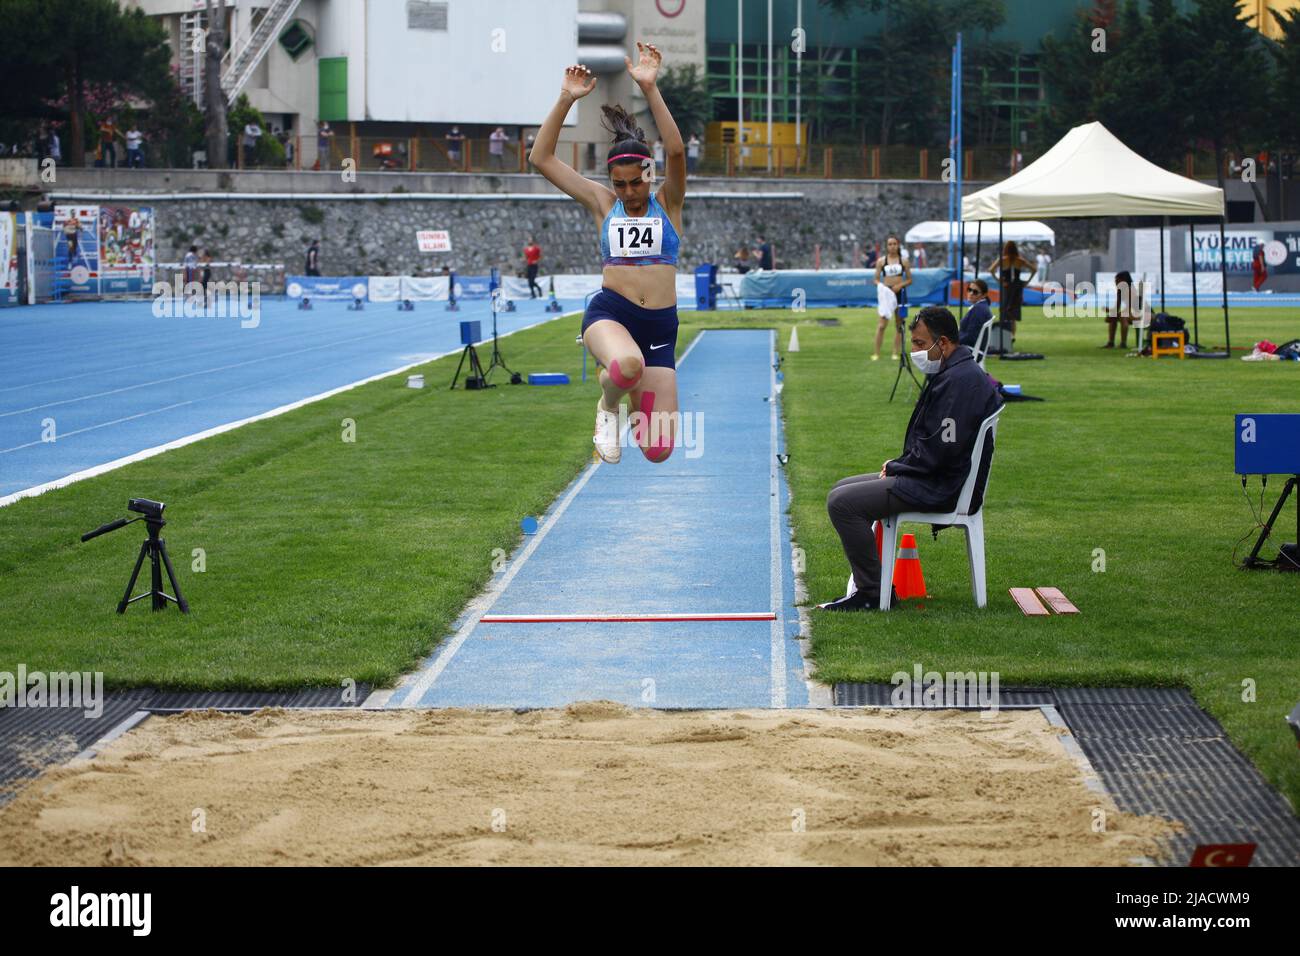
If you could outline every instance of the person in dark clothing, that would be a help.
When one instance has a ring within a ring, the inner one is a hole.
[[[759,237],[759,268],[766,271],[771,271],[774,267],[774,257],[771,245],[765,237],[761,235]]]
[[[320,276],[319,265],[319,244],[318,240],[313,240],[307,251],[306,257],[305,274],[308,276]]]
[[[878,607],[881,571],[873,525],[879,519],[905,511],[950,512],[956,505],[970,469],[970,457],[981,423],[1003,404],[987,374],[977,365],[969,348],[960,344],[957,323],[950,311],[938,305],[923,308],[911,325],[912,363],[929,377],[909,420],[902,455],[885,463],[878,474],[855,475],[838,481],[827,497],[828,512],[852,569],[856,591],[844,598],[818,605],[821,609],[839,611],[874,610]]]
[[[1001,256],[990,265],[989,272],[997,276],[999,287],[999,316],[1001,324],[1014,339],[1017,324],[1020,320],[1024,289],[1026,285],[1020,274],[1022,270],[1034,271],[1037,267],[1022,257],[1015,242],[1008,239],[1004,244]]]
[[[973,349],[977,344],[983,325],[993,317],[987,296],[988,292],[987,283],[981,279],[975,279],[968,285],[967,294],[971,307],[961,321],[959,332],[959,344]]]
[[[536,280],[542,252],[534,237],[530,237],[528,243],[523,250],[530,293],[530,298],[544,298],[544,292]]]
[[[1140,292],[1135,286],[1131,273],[1126,270],[1115,274],[1115,301],[1114,308],[1108,311],[1106,319],[1108,330],[1108,342],[1100,348],[1109,349],[1115,347],[1116,324],[1121,325],[1121,349],[1127,349],[1127,340],[1130,324],[1133,320],[1141,318],[1141,309]]]

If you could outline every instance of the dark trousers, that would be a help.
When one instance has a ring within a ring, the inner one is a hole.
[[[873,526],[874,521],[916,508],[893,492],[894,477],[882,478],[876,473],[851,476],[838,481],[828,494],[827,506],[830,519],[840,538],[846,556],[851,566],[856,587],[869,595],[873,604],[878,601],[881,572]]]
[[[530,298],[537,297],[544,297],[544,293],[540,286],[536,281],[539,268],[538,264],[528,264],[526,268],[530,291]]]

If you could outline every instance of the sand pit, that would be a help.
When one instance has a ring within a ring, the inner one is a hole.
[[[610,703],[586,703],[555,711],[263,712],[246,717],[203,712],[149,719],[107,747],[97,758],[51,769],[0,810],[0,865],[493,864],[604,864],[1119,865],[1157,854],[1170,823],[1122,814],[1086,786],[1053,729],[1038,711],[1004,711],[992,719],[955,711],[634,711]],[[1094,809],[1105,809],[1105,832],[1094,832]]]

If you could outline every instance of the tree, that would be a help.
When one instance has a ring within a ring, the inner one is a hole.
[[[204,92],[205,97],[207,162],[210,168],[227,169],[227,123],[225,94],[221,84],[221,61],[225,51],[224,8],[214,4],[214,0],[206,0],[206,15],[207,31],[204,37],[205,49]]]
[[[1113,2],[1098,0],[1091,9],[1078,11],[1065,37],[1047,36],[1043,37],[1040,69],[1048,95],[1040,117],[1039,130],[1043,145],[1054,143],[1072,127],[1096,119],[1096,103],[1105,93],[1105,74],[1106,58],[1110,53],[1110,34],[1115,16]]]
[[[1140,155],[1162,167],[1169,168],[1185,153],[1188,144],[1185,124],[1178,105],[1180,63],[1165,61],[1161,54],[1161,32],[1177,28],[1176,23],[1166,23],[1162,29],[1144,18],[1137,0],[1126,0],[1118,25],[1112,32],[1109,51],[1105,59],[1101,89],[1093,106],[1096,117],[1122,141]]]
[[[1300,8],[1294,8],[1287,11],[1271,11],[1281,30],[1282,35],[1278,44],[1272,48],[1275,72],[1270,111],[1274,117],[1289,117],[1291,122],[1279,122],[1269,125],[1276,133],[1277,139],[1274,145],[1293,153],[1300,148],[1300,133],[1294,118],[1300,115]]]
[[[70,165],[83,165],[86,145],[85,125],[88,90],[93,87],[115,91],[119,104],[131,95],[147,98],[164,93],[171,80],[166,32],[138,9],[123,11],[115,0],[5,0],[0,5],[0,37],[4,38],[5,56],[0,61],[0,115],[26,123],[65,113],[68,122],[67,155]],[[63,109],[54,104],[66,96]]]
[[[1197,54],[1194,64],[1190,64],[1182,77],[1181,96],[1187,104],[1190,127],[1212,142],[1220,187],[1224,185],[1224,160],[1229,146],[1245,156],[1245,144],[1261,142],[1267,136],[1266,107],[1271,82],[1270,63],[1263,51],[1265,42],[1257,31],[1241,19],[1238,0],[1196,0],[1196,6],[1187,20],[1189,42]],[[1256,183],[1252,183],[1257,203],[1265,210],[1263,195]]]
[[[692,133],[702,132],[706,124],[713,119],[713,105],[705,77],[700,73],[695,63],[666,68],[658,78],[657,85],[684,139],[688,139]]]

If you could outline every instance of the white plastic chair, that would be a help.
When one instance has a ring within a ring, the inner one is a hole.
[[[883,610],[890,609],[899,525],[905,522],[960,526],[965,530],[972,579],[972,589],[977,607],[983,608],[987,604],[983,520],[983,495],[980,509],[972,514],[970,508],[973,499],[986,437],[995,440],[998,421],[1004,406],[983,420],[972,450],[970,472],[964,484],[955,510],[949,514],[914,512],[905,512],[882,519],[881,587],[878,607]],[[849,595],[855,590],[851,572],[848,589]],[[985,475],[985,492],[988,479]]]
[[[985,369],[985,361],[987,354],[993,326],[996,320],[995,316],[986,321],[981,328],[975,345],[972,350],[973,356],[981,369]]]

